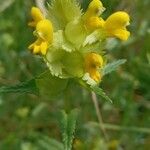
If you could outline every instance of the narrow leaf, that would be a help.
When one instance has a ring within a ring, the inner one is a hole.
[[[38,88],[36,86],[35,79],[31,79],[31,80],[17,84],[18,85],[4,86],[0,87],[0,93],[32,93],[37,94],[38,92]]]
[[[95,86],[91,86],[91,88],[94,92],[102,97],[106,100],[107,100],[112,103],[114,103],[112,101],[106,94],[103,90],[104,89],[99,88],[101,87]]]
[[[75,127],[76,129],[76,123],[78,112],[76,109],[74,110],[72,110],[68,117],[68,131],[67,129],[68,137],[68,149],[70,149],[71,150],[74,137]]]
[[[71,150],[72,148],[72,143],[74,138],[74,134],[75,130],[77,117],[78,112],[75,108],[75,110],[73,110],[69,113],[71,114],[67,114],[66,112],[62,111],[61,116],[60,124],[61,128],[63,141],[64,145],[64,149],[67,150]]]
[[[103,75],[106,75],[113,71],[115,71],[118,67],[126,62],[126,59],[121,59],[116,61],[115,61],[106,65],[102,70]]]

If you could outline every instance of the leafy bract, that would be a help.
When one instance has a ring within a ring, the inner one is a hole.
[[[52,0],[50,5],[49,6],[49,17],[55,27],[56,30],[63,29],[65,28],[66,24],[72,21],[77,18],[81,17],[82,13],[82,12],[79,5],[76,0]]]
[[[71,53],[66,53],[63,58],[62,62],[65,72],[69,73],[67,74],[72,76],[75,77],[82,77],[84,72],[83,65],[83,58],[79,52],[73,52]]]
[[[64,34],[62,30],[58,30],[58,31],[54,33],[54,39],[53,44],[51,50],[52,48],[57,49],[61,49],[65,51],[70,52],[74,51],[75,49],[71,43],[65,39],[65,38]]]
[[[75,20],[67,24],[66,28],[65,29],[65,33],[67,40],[71,42],[73,44],[74,44],[77,49],[79,49],[82,45],[87,35],[87,33],[83,23],[81,19],[77,19],[79,20]]]
[[[42,95],[46,95],[50,97],[54,97],[59,95],[64,89],[65,91],[66,85],[67,87],[68,80],[66,79],[62,79],[52,76],[49,71],[46,71],[37,78],[36,79],[36,84],[39,89],[40,94]]]

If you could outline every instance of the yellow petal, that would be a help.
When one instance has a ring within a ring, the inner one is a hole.
[[[103,65],[103,59],[101,55],[94,53],[90,53],[86,55],[85,60],[85,64],[86,68],[93,68],[102,67]]]
[[[91,78],[97,82],[100,82],[101,78],[101,76],[100,72],[95,70],[96,71],[94,71],[90,73],[89,73]]]
[[[53,39],[53,27],[51,22],[47,19],[44,19],[39,22],[38,23],[36,27],[36,32],[38,33],[39,37],[46,41],[49,41],[47,42],[51,43]]]
[[[102,2],[99,0],[92,0],[88,7],[87,12],[86,13],[92,16],[99,16],[100,14],[104,9]]]
[[[93,31],[99,28],[102,28],[103,27],[105,22],[104,21],[102,18],[96,17],[90,17],[86,22],[86,26],[88,30]]]
[[[41,43],[40,48],[42,55],[46,55],[47,50],[48,48],[48,44],[46,42],[42,42],[42,45]]]
[[[31,11],[31,15],[34,21],[38,21],[36,22],[43,20],[44,18],[43,14],[42,13],[39,8],[35,7],[32,7]]]
[[[40,51],[40,46],[34,45],[33,54],[38,54]]]
[[[39,21],[40,21],[44,19],[44,17],[42,13],[39,8],[35,7],[32,7],[31,11],[31,15],[33,19],[33,21],[29,22],[28,25],[32,27],[35,27]]]
[[[99,28],[103,27],[104,23],[104,20],[101,18],[99,18],[99,15],[105,10],[101,1],[99,0],[92,0],[88,7],[87,11],[86,12],[83,17],[83,20],[85,25],[87,29],[91,32],[97,29],[98,28]]]
[[[114,31],[114,36],[115,36],[121,40],[125,41],[129,38],[130,34],[130,32],[126,30],[120,29],[121,30],[117,29],[119,30]]]
[[[103,65],[103,59],[101,55],[94,53],[90,53],[86,55],[85,60],[85,72],[88,72],[91,78],[97,82],[99,82],[101,79],[101,75],[99,71],[99,70]]]
[[[130,20],[130,19],[129,15],[125,12],[121,11],[119,11],[114,13],[110,16],[109,16],[105,23],[105,28],[109,29],[112,30],[110,29],[122,28],[126,27]]]

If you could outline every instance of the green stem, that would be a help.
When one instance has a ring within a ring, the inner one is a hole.
[[[121,126],[112,124],[104,123],[103,122],[103,127],[107,130],[123,131],[138,132],[145,133],[146,134],[150,134],[150,128],[145,128],[143,127],[144,128],[137,127],[133,127],[135,126],[131,127]],[[98,127],[99,127],[99,124],[97,123],[91,123],[94,125]]]

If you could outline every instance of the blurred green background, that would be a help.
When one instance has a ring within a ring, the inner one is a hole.
[[[59,112],[61,109],[70,110],[77,107],[80,111],[80,114],[78,118],[77,127],[75,135],[74,146],[74,150],[150,150],[150,144],[150,74],[150,13],[149,8],[150,4],[150,0],[102,0],[103,4],[107,8],[103,15],[104,19],[117,10],[125,10],[131,15],[131,24],[129,28],[131,35],[130,39],[126,42],[121,42],[117,40],[110,41],[107,46],[108,56],[108,61],[111,62],[117,59],[126,58],[127,62],[114,72],[104,78],[101,86],[113,101],[113,104],[110,103],[98,97],[100,99],[99,104],[104,122],[110,125],[116,125],[121,128],[114,128],[114,126],[106,130],[109,139],[106,143],[100,129],[96,124],[97,118],[94,107],[92,102],[90,93],[74,83],[70,83],[65,94],[66,97],[61,96],[56,99],[51,99],[46,95],[40,96],[36,96],[33,94],[0,94],[0,150],[46,150],[45,145],[50,143],[44,138],[58,140],[56,141],[61,141],[61,135],[58,120],[59,122]],[[35,5],[35,1],[27,0],[0,0],[0,86],[9,85],[13,85],[28,80],[41,73],[46,69],[46,66],[40,58],[31,54],[26,47],[33,41],[32,30],[28,28],[27,23],[30,19],[30,10],[33,5]],[[89,2],[89,0],[81,0],[82,9],[86,9]],[[139,131],[135,131],[130,130],[132,126],[139,129]],[[140,131],[141,128],[146,128],[147,133]]]

